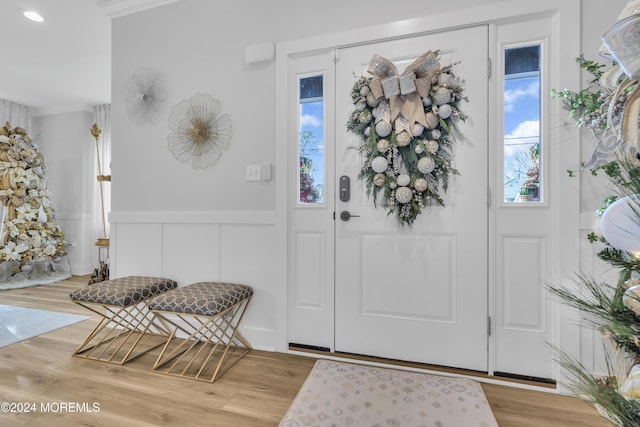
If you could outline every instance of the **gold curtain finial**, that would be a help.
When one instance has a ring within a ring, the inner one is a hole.
[[[91,129],[91,133],[94,138],[98,139],[101,135],[101,129],[96,125],[98,124],[94,123]]]

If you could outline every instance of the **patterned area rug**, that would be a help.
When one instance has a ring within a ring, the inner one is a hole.
[[[89,318],[86,316],[76,315],[57,312],[4,305],[0,305],[0,348],[9,345],[82,321]]]
[[[384,426],[441,427],[498,427],[497,423],[480,384],[469,379],[428,375],[420,373],[324,360],[318,360],[282,421],[280,427],[323,426],[361,426],[380,427]]]

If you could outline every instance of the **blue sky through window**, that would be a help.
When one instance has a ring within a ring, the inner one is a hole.
[[[309,135],[304,146],[301,141],[300,152],[300,156],[305,158],[310,163],[301,164],[301,168],[306,168],[312,180],[311,184],[316,192],[312,196],[308,188],[301,188],[301,202],[312,203],[322,203],[324,200],[324,102],[321,100],[315,100],[310,102],[304,102],[300,104],[300,135]],[[301,181],[301,187],[305,186]]]
[[[514,76],[505,78],[504,97],[504,193],[505,201],[514,201],[520,191],[522,184],[530,178],[527,174],[531,166],[532,159],[530,151],[531,147],[539,143],[540,115],[540,82],[539,75],[522,76]]]

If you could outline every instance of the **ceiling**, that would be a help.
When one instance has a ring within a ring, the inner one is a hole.
[[[98,6],[94,0],[1,0],[0,5],[0,14],[3,18],[2,23],[3,39],[0,64],[0,98],[36,108],[39,114],[46,114],[83,109],[93,106],[110,102],[111,19]],[[34,9],[46,19],[43,23],[37,23],[27,20],[19,11],[24,8]]]

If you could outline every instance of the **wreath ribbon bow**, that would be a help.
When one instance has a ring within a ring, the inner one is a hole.
[[[397,67],[389,60],[377,54],[373,55],[367,71],[375,77],[370,84],[371,92],[376,99],[386,98],[389,102],[391,113],[391,120],[395,120],[398,115],[402,115],[412,125],[417,122],[428,127],[421,98],[428,98],[431,87],[432,76],[439,66],[436,55],[430,50],[422,55],[406,68],[402,74],[398,75]]]

